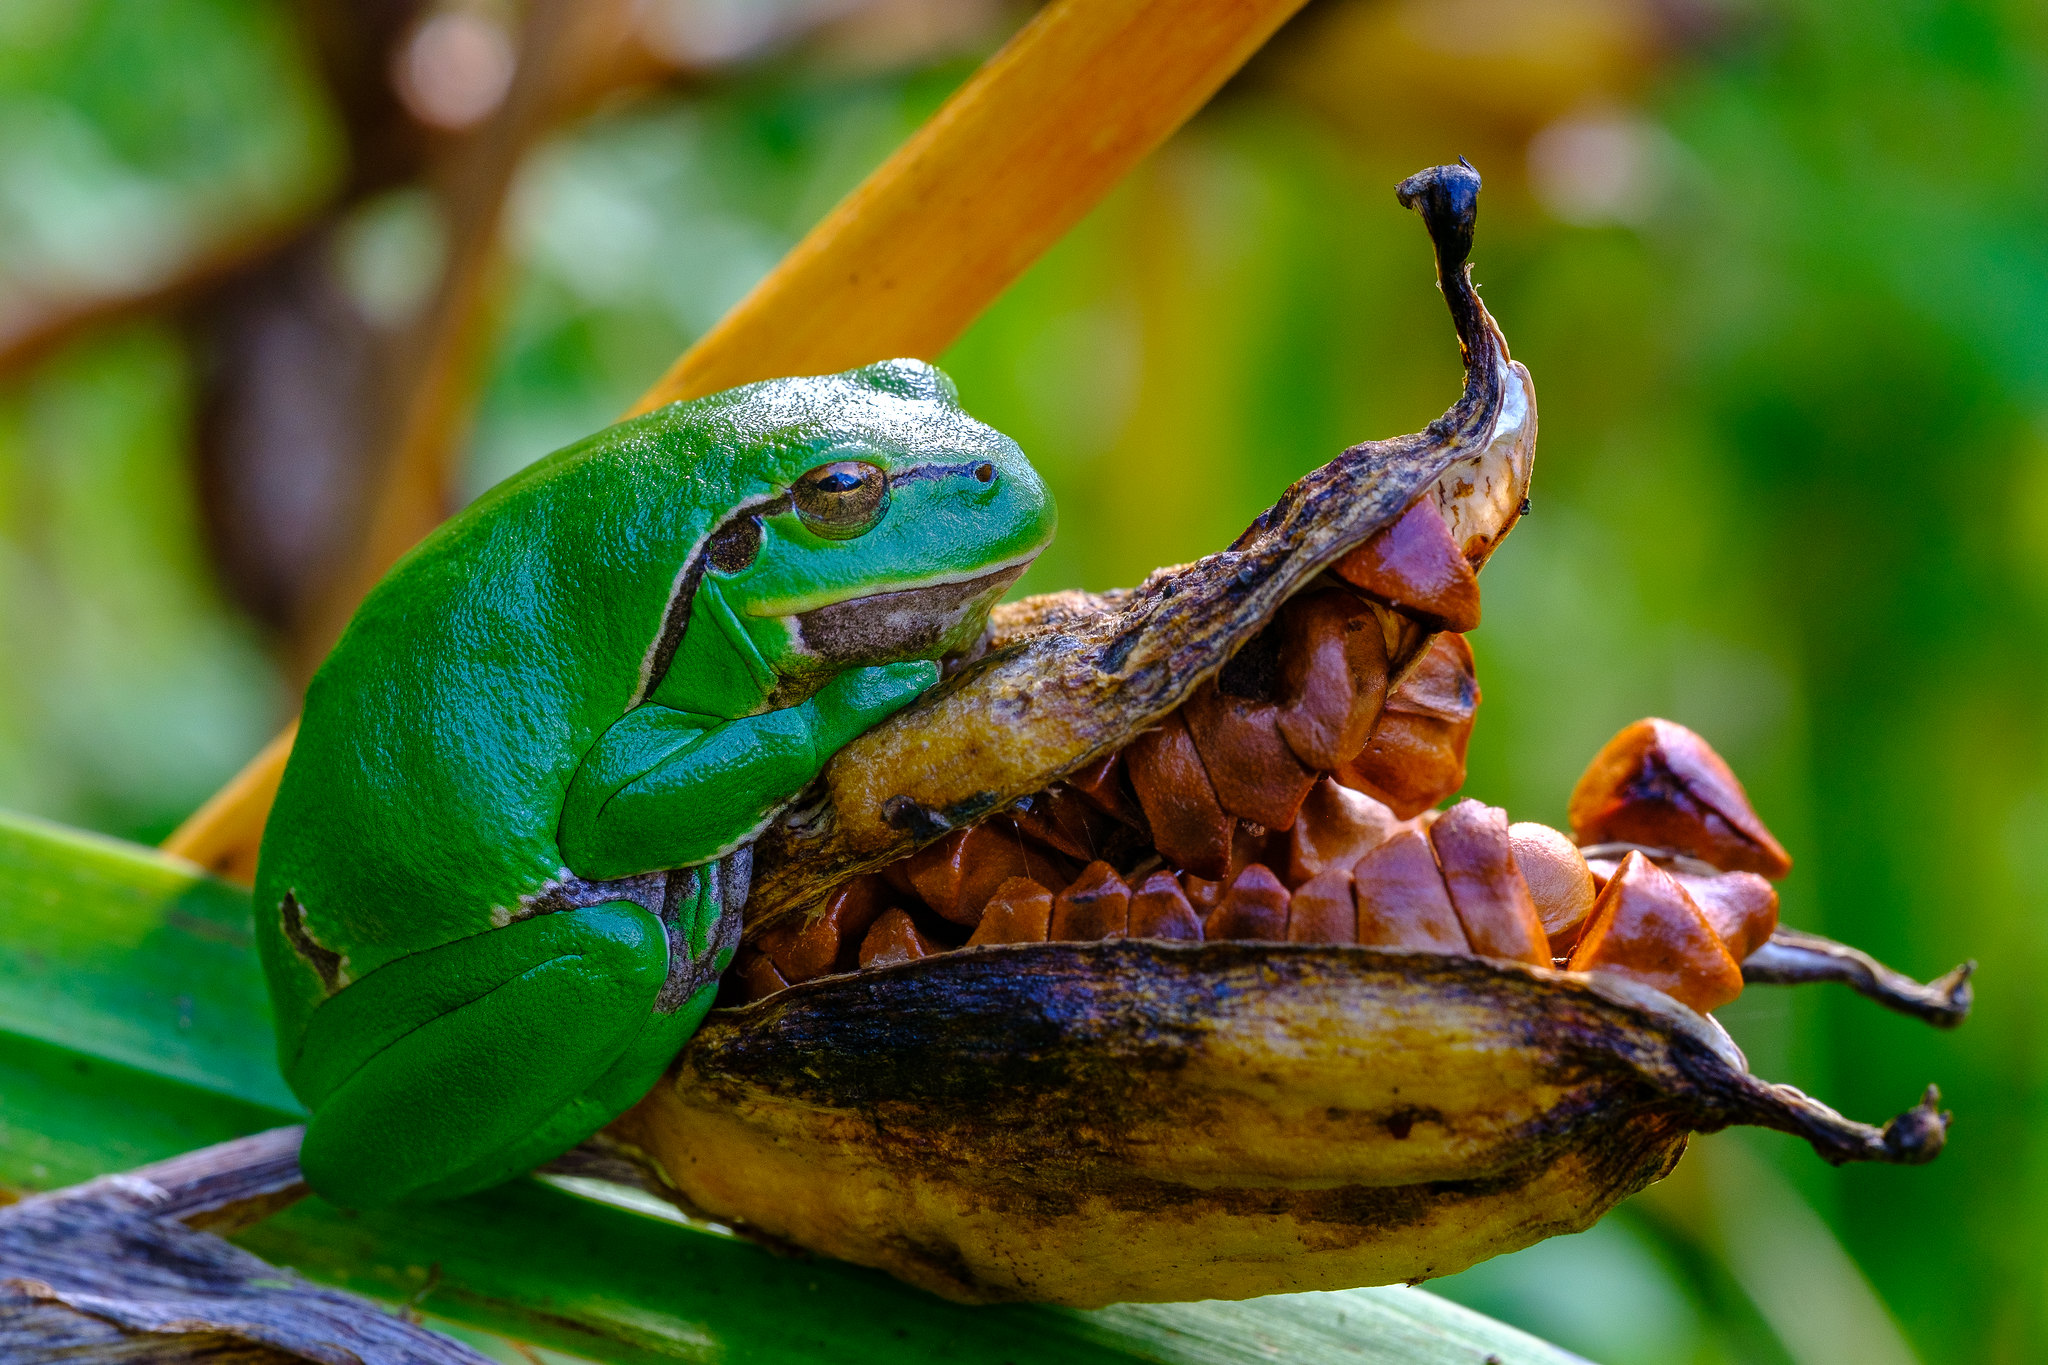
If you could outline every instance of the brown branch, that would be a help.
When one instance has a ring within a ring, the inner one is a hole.
[[[0,1358],[17,1365],[80,1361],[147,1361],[154,1365],[278,1365],[283,1362],[316,1362],[320,1365],[481,1365],[486,1357],[355,1296],[313,1286],[216,1236],[257,1221],[305,1194],[296,1161],[302,1127],[268,1131],[0,1208]]]

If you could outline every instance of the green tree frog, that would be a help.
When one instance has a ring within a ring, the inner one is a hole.
[[[371,592],[307,690],[302,723],[261,847],[255,916],[287,1080],[312,1113],[300,1160],[311,1187],[349,1208],[466,1193],[532,1168],[585,1138],[645,1094],[702,1019],[738,943],[753,840],[843,745],[932,686],[941,657],[973,645],[993,604],[1051,539],[1056,514],[1047,491],[1014,442],[963,413],[949,379],[922,362],[894,361],[838,375],[757,383],[623,422],[542,460],[493,489],[422,542]]]

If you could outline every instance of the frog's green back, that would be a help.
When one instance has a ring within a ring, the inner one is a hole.
[[[975,424],[960,414],[947,381],[930,367],[901,362],[844,376],[770,381],[657,411],[618,425],[544,459],[486,494],[409,553],[371,593],[308,689],[300,732],[265,833],[257,880],[256,923],[287,1049],[324,996],[392,959],[486,930],[566,873],[555,839],[565,792],[583,754],[644,692],[653,644],[691,556],[731,508],[764,497],[815,462],[818,451],[849,438],[901,450]],[[283,911],[288,893],[297,907],[290,925]]]

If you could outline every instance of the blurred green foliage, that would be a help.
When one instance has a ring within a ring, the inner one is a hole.
[[[266,235],[329,185],[339,171],[336,129],[307,64],[288,10],[262,0],[10,0],[0,7],[0,342],[37,306],[88,308],[108,297],[149,288],[178,263]]]
[[[1646,157],[1642,201],[1625,213],[1564,213],[1512,159],[1487,173],[1475,272],[1543,401],[1534,511],[1486,571],[1486,622],[1474,636],[1486,698],[1472,746],[1471,793],[1555,824],[1582,763],[1622,723],[1656,713],[1699,728],[1729,759],[1800,864],[1784,888],[1787,921],[1849,939],[1921,975],[1981,959],[1979,1014],[1953,1036],[1886,1015],[1842,991],[1754,989],[1723,1015],[1759,1071],[1877,1120],[1937,1079],[1958,1116],[1949,1151],[1930,1169],[1828,1169],[1791,1141],[1750,1133],[1703,1140],[1675,1177],[1583,1237],[1555,1240],[1443,1283],[1444,1291],[1604,1361],[2030,1361],[2048,1355],[2048,1029],[2035,983],[2048,968],[2048,153],[2048,23],[2037,8],[1992,0],[1779,0],[1744,11],[1665,67],[1626,119]],[[970,409],[1019,437],[1059,494],[1064,531],[1024,587],[1109,586],[1222,545],[1290,480],[1351,441],[1419,428],[1456,396],[1458,363],[1420,229],[1391,203],[1395,178],[1466,147],[1415,147],[1328,121],[1277,78],[1235,86],[1052,252],[944,357]],[[254,747],[277,702],[241,628],[214,605],[182,480],[185,366],[170,335],[146,327],[98,337],[8,385],[0,419],[0,801],[127,834],[156,832]],[[516,267],[467,475],[470,493],[611,417],[933,107],[964,69],[859,77],[795,63],[613,113],[550,143],[526,167],[510,220]],[[271,9],[179,0],[179,12],[245,16],[240,44],[295,90]],[[0,40],[0,129],[44,90],[7,47],[36,26],[10,13]],[[161,18],[128,35],[136,72],[170,71],[187,29]],[[303,131],[268,183],[309,185],[328,173],[321,136]],[[79,110],[115,109],[127,96],[65,94]],[[21,251],[0,207],[0,272]]]
[[[169,331],[143,323],[83,338],[0,394],[0,659],[0,804],[146,840],[160,838],[268,738],[285,700],[251,627],[231,615],[220,599],[200,542],[196,499],[185,460],[191,422],[189,361]]]

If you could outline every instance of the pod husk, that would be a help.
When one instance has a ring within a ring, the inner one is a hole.
[[[652,1156],[688,1203],[815,1251],[878,1267],[951,1299],[1027,1299],[1087,1306],[1127,1300],[1227,1298],[1428,1278],[1590,1223],[1673,1167],[1691,1133],[1751,1122],[1799,1134],[1832,1160],[1924,1161],[1942,1140],[1931,1102],[1880,1131],[1848,1120],[1794,1090],[1757,1081],[1719,1025],[1630,982],[1464,958],[1336,945],[1111,941],[976,948],[802,985],[708,1021],[673,1076],[614,1133]]]
[[[1590,1223],[1670,1170],[1692,1133],[1748,1122],[1799,1134],[1829,1161],[1924,1162],[1940,1151],[1947,1121],[1927,1098],[1881,1130],[1850,1121],[1794,1090],[1756,1080],[1721,1027],[1657,992],[1613,976],[1355,945],[1104,940],[978,947],[806,982],[709,1018],[663,1083],[608,1131],[680,1204],[763,1237],[858,1262],[961,1301],[1036,1300],[1068,1304],[1220,1298],[1425,1279]],[[988,654],[838,754],[814,791],[756,845],[748,938],[796,920],[848,879],[995,813],[1127,744],[1168,715],[1262,629],[1286,600],[1425,496],[1435,496],[1456,541],[1476,566],[1520,516],[1536,431],[1533,387],[1474,293],[1466,264],[1479,181],[1466,167],[1440,167],[1403,183],[1402,200],[1423,212],[1467,368],[1460,401],[1421,434],[1354,446],[1295,484],[1227,550],[1112,594],[1058,593],[997,609]],[[1434,622],[1387,606],[1396,678],[1427,648]]]

